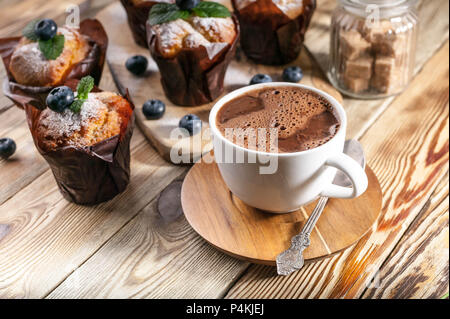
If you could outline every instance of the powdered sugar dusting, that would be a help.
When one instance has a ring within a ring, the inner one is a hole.
[[[196,16],[192,18],[192,23],[193,21],[194,26],[199,27],[205,32],[208,34],[209,38],[214,38],[216,35],[220,33],[220,25],[229,20],[224,19],[216,18],[201,18]]]
[[[163,50],[166,48],[175,47],[182,48],[182,42],[186,35],[191,34],[196,32],[189,23],[183,20],[179,19],[168,23],[165,23],[154,26],[159,36],[160,45]]]
[[[48,61],[43,54],[39,48],[37,42],[32,42],[18,47],[13,54],[12,59],[13,59],[17,56],[21,58],[20,61],[27,62],[27,68],[31,71],[27,73],[34,74],[39,74],[42,76],[46,76],[49,71],[49,66]]]
[[[90,93],[87,100],[83,104],[80,113],[75,113],[68,109],[61,113],[55,112],[47,108],[42,113],[41,124],[46,130],[48,135],[56,137],[69,137],[83,128],[88,125],[89,121],[94,118],[98,118],[101,111],[107,109],[107,106],[97,98],[96,99],[95,93]]]
[[[296,18],[302,13],[303,9],[303,1],[301,0],[272,0],[274,4],[278,6],[278,8],[286,14],[290,19],[294,19]]]
[[[77,29],[72,27],[66,26],[58,28],[58,33],[64,35],[66,41],[67,40],[74,40],[76,37],[76,33],[78,33]]]
[[[187,21],[181,19],[153,26],[153,29],[157,35],[158,39],[158,47],[161,53],[166,57],[173,57],[183,48],[196,48],[202,46],[206,48],[210,59],[223,50],[236,36],[234,21],[229,18],[211,18],[193,17]]]
[[[240,10],[257,1],[258,0],[237,0],[236,3],[237,9]]]
[[[295,19],[297,17],[302,13],[303,9],[303,1],[301,0],[272,0],[273,3],[284,13],[291,19]],[[238,10],[241,10],[253,3],[257,1],[258,0],[237,0],[236,5]]]
[[[184,46],[188,48],[194,48],[199,46],[202,45],[206,47],[209,43],[205,38],[198,33],[192,33],[194,34],[190,34],[184,38]]]

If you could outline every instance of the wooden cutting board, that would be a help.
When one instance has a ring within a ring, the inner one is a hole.
[[[295,212],[284,214],[275,214],[264,212],[246,205],[229,191],[222,178],[216,164],[207,164],[202,162],[197,164],[190,170],[183,183],[181,194],[182,207],[187,220],[196,232],[211,244],[220,250],[234,257],[256,263],[275,266],[277,254],[289,248],[291,238],[300,232],[307,218],[313,210],[317,202],[312,203]],[[330,256],[350,246],[356,242],[373,226],[381,211],[382,197],[381,189],[377,178],[371,169],[367,166],[366,171],[369,182],[368,190],[361,196],[355,199],[330,199],[315,227],[311,235],[311,244],[304,252],[305,261],[310,261]]]
[[[136,45],[133,40],[127,21],[126,13],[120,3],[116,2],[103,10],[96,17],[101,21],[108,33],[109,39],[109,46],[107,56],[107,61],[111,69],[112,74],[120,92],[124,95],[125,89],[129,90],[136,107],[137,123],[141,130],[151,143],[166,160],[170,161],[170,153],[174,146],[175,151],[181,148],[190,150],[192,157],[197,158],[200,154],[209,152],[211,148],[211,141],[207,133],[203,135],[201,147],[191,147],[192,138],[188,137],[179,138],[171,136],[172,131],[177,128],[179,121],[184,115],[192,113],[197,115],[203,120],[203,132],[209,127],[208,122],[209,111],[214,103],[196,107],[182,107],[172,104],[165,96],[160,81],[160,75],[156,64],[150,57],[149,51]],[[285,67],[270,67],[257,65],[247,60],[239,49],[236,57],[229,66],[225,80],[225,94],[248,84],[253,75],[260,73],[270,74],[275,81],[280,81],[282,72]],[[301,66],[305,75],[301,83],[318,87],[335,97],[338,101],[342,101],[342,97],[338,91],[324,81],[319,69],[304,49],[298,60],[291,64]],[[161,99],[166,105],[166,112],[163,118],[159,120],[147,120],[142,113],[142,104],[149,99]],[[137,54],[144,55],[149,59],[148,73],[141,77],[134,76],[125,69],[125,61],[130,57]],[[219,0],[225,5],[231,8],[230,0]]]

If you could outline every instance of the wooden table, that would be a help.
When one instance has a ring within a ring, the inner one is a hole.
[[[379,178],[384,194],[382,215],[371,231],[354,246],[330,258],[315,262],[290,277],[278,277],[274,268],[250,264],[225,255],[209,245],[190,228],[181,212],[170,215],[159,212],[157,206],[158,195],[170,184],[179,182],[190,167],[172,165],[162,159],[149,144],[137,128],[132,139],[132,181],[127,190],[112,201],[93,207],[78,206],[65,201],[59,193],[48,166],[36,151],[26,125],[24,113],[0,94],[0,137],[12,137],[18,145],[17,154],[8,161],[0,160],[0,298],[280,298],[441,298],[448,293],[449,277],[449,185],[449,85],[448,0],[421,1],[419,8],[422,24],[419,40],[415,78],[405,92],[396,98],[374,101],[364,101],[344,98],[344,105],[349,115],[349,136],[359,138],[365,149],[370,164]],[[64,20],[64,9],[68,3],[79,3],[83,16],[93,16],[112,0],[29,0],[20,2],[6,0],[0,1],[0,36],[16,35],[30,19],[37,17],[53,17],[60,23]],[[329,27],[329,14],[334,8],[334,0],[319,0],[311,28],[306,37],[307,53],[316,56],[317,72],[327,59],[325,52]],[[116,90],[111,75],[106,69],[100,86],[105,89]],[[0,68],[1,79],[6,75],[2,64]],[[175,192],[172,197],[175,203],[178,199]]]

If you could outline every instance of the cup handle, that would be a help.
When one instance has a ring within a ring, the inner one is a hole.
[[[339,169],[341,171],[351,180],[352,186],[351,188],[346,187],[338,186],[334,184],[329,185],[326,189],[321,192],[320,196],[324,197],[337,198],[343,198],[348,199],[355,198],[363,194],[366,190],[368,185],[368,181],[367,176],[364,170],[357,162],[347,155],[343,153],[332,157],[330,157],[325,163],[325,165]]]

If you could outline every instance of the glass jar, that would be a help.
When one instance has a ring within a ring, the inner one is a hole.
[[[329,79],[335,87],[345,94],[353,97],[367,99],[391,96],[401,93],[408,85],[412,77],[415,64],[415,54],[418,29],[418,19],[415,7],[417,0],[340,0],[332,16],[330,50]]]

